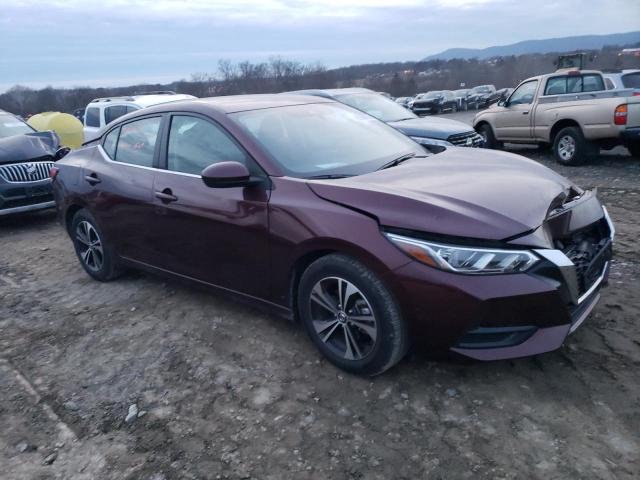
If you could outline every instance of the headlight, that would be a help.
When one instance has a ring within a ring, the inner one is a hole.
[[[459,273],[470,274],[498,274],[523,272],[539,261],[532,252],[524,250],[506,250],[486,248],[461,247],[424,241],[391,233],[383,233],[391,242],[415,260],[438,269]]]
[[[409,138],[411,138],[418,143],[422,144],[423,145],[432,145],[444,147],[450,147],[455,146],[449,142],[444,140],[440,140],[426,137],[417,137],[413,136]]]

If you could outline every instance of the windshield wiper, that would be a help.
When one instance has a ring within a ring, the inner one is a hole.
[[[416,153],[410,153],[401,156],[383,165],[376,170],[381,170],[397,166],[406,161],[415,158],[425,158],[427,157],[422,155],[418,157]]]
[[[305,178],[309,179],[336,179],[347,178],[352,176],[354,175],[338,174],[320,174],[322,175],[318,175],[307,177]]]

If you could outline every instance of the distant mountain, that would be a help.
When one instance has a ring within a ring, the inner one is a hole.
[[[624,45],[640,43],[640,31],[603,35],[588,35],[536,40],[529,40],[502,46],[495,46],[482,49],[462,48],[451,48],[437,54],[426,57],[422,60],[449,60],[455,58],[469,59],[473,58],[484,59],[499,56],[520,55],[534,53],[567,52],[578,50],[600,49],[608,45]]]

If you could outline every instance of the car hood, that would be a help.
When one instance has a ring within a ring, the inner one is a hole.
[[[414,118],[395,122],[387,123],[408,136],[425,137],[446,140],[449,136],[463,133],[467,133],[473,130],[469,125],[458,121],[442,118]]]
[[[376,217],[381,225],[436,234],[490,240],[502,240],[534,230],[543,223],[554,200],[568,192],[572,184],[546,167],[520,156],[491,150],[474,150],[462,148],[450,148],[443,153],[425,158],[414,159],[395,167],[359,176],[336,180],[309,181],[308,186],[321,198]]]
[[[45,132],[37,132],[0,138],[0,164],[20,162],[32,160],[44,160],[54,156],[59,147],[59,138],[57,134],[51,131]]]

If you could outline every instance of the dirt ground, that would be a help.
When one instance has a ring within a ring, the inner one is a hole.
[[[105,285],[91,280],[76,262],[71,243],[51,212],[0,220],[0,478],[5,479],[393,479],[535,478],[544,479],[634,479],[640,470],[640,159],[630,158],[623,149],[600,157],[592,165],[564,169],[551,162],[549,153],[533,149],[518,150],[569,177],[584,187],[597,187],[618,229],[610,283],[593,314],[559,351],[526,359],[483,364],[412,356],[387,373],[371,380],[347,375],[325,362],[297,326],[221,296],[137,272]]]

